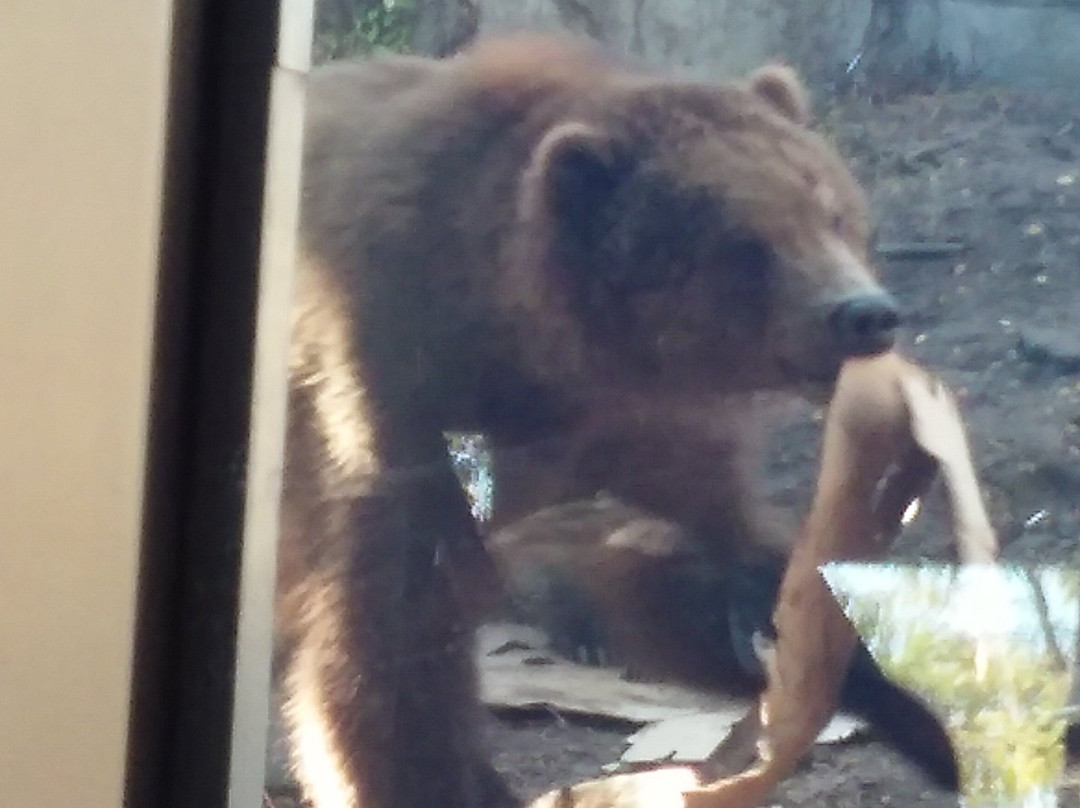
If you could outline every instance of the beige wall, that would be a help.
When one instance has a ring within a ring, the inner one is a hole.
[[[66,3],[5,0],[0,7],[0,378],[4,393],[0,411],[0,801],[15,808],[117,808],[121,803],[129,676],[159,212],[169,12],[169,0],[80,0]]]

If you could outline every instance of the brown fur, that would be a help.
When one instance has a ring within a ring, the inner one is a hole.
[[[279,662],[298,775],[317,808],[470,808],[512,803],[480,743],[472,641],[475,616],[494,574],[444,450],[444,430],[485,431],[502,449],[576,431],[637,441],[635,431],[605,426],[605,417],[641,402],[657,425],[665,401],[700,401],[744,390],[830,383],[850,348],[836,341],[827,317],[844,298],[880,291],[866,265],[866,215],[862,195],[833,152],[775,101],[742,85],[702,86],[631,73],[576,45],[530,39],[493,45],[442,64],[413,59],[326,67],[311,77],[304,172],[301,259],[294,316],[278,618]],[[706,490],[684,515],[723,514],[740,496],[729,488],[710,506]],[[605,486],[622,460],[597,465],[587,485]],[[622,488],[647,500],[655,481],[634,482],[630,471]],[[639,456],[616,446],[611,456],[635,464]],[[691,458],[682,454],[662,459],[676,467]]]
[[[545,507],[606,494],[673,523],[701,546],[701,550],[722,562],[736,556],[748,561],[769,557],[785,557],[796,532],[793,519],[766,506],[755,484],[762,461],[758,449],[770,404],[748,396],[700,396],[692,399],[626,396],[620,407],[591,412],[553,440],[513,448],[496,443],[493,452],[496,479],[493,526],[496,530]]]
[[[762,554],[762,533],[753,508],[731,496],[725,515],[723,495],[748,478],[724,477],[740,474],[737,409],[725,408],[731,433],[726,456],[719,441],[701,453],[678,439],[694,431],[670,430],[675,446],[690,450],[688,460],[657,470],[658,451],[647,441],[619,446],[615,434],[593,449],[602,455],[601,465],[644,448],[643,463],[610,463],[613,480],[644,483],[643,496],[669,504],[679,499],[677,485],[664,485],[667,474],[688,486],[686,519],[678,523],[632,507],[608,496],[547,507],[496,531],[487,541],[506,582],[512,611],[546,631],[555,651],[580,662],[621,666],[636,677],[682,683],[727,694],[757,694],[766,683],[753,636],[772,637],[788,548],[782,544]],[[933,480],[934,461],[910,441],[897,383],[902,370],[919,379],[895,354],[874,360],[869,371],[850,370],[843,398],[832,403],[815,506],[802,532],[830,546],[842,536],[851,545],[843,557],[885,550],[884,544],[866,545],[877,529],[847,529],[871,503],[879,503],[888,537],[899,528],[901,512]],[[797,626],[818,632],[820,619],[840,633],[799,646],[799,651],[780,646],[792,666],[805,665],[808,688],[825,699],[807,703],[807,711],[824,721],[837,695],[840,708],[865,718],[885,740],[940,787],[956,791],[959,779],[956,757],[944,726],[919,698],[890,682],[861,643],[852,658],[838,650],[832,657],[820,648],[840,649],[847,623],[833,620],[836,607],[827,596],[810,610],[799,589],[782,604]],[[556,500],[569,482],[602,478],[574,472],[579,466],[596,464],[585,453],[563,467],[566,477],[539,477],[533,501]],[[724,745],[717,776],[737,773],[754,761],[740,754],[757,748],[752,738],[747,747]],[[701,513],[692,506],[709,483],[720,493],[713,507]],[[814,599],[827,592],[811,564],[805,585]],[[894,470],[881,498],[873,495],[885,466]],[[528,473],[545,469],[537,464],[512,479],[519,490],[527,489]],[[716,467],[696,463],[700,453],[715,460]],[[675,411],[675,425],[693,426]],[[834,682],[836,691],[814,687]]]
[[[766,98],[793,120],[804,124],[810,121],[811,114],[809,97],[799,82],[796,73],[788,66],[776,64],[767,66],[758,70],[751,79],[751,90]]]
[[[635,678],[678,682],[729,694],[756,695],[760,681],[743,669],[738,652],[752,654],[748,642],[745,649],[736,649],[729,623],[736,599],[758,594],[752,578],[753,566],[731,560],[710,559],[676,524],[603,496],[595,499],[545,508],[495,533],[488,542],[506,583],[514,615],[544,629],[557,652],[578,662],[621,666]],[[770,613],[781,561],[763,562],[761,568],[766,584],[757,603],[740,603],[766,616]]]

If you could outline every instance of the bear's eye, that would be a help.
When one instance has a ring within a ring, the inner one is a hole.
[[[723,250],[723,257],[726,262],[747,270],[766,270],[771,263],[772,251],[766,242],[758,238],[750,237],[743,237],[728,243]]]
[[[831,227],[833,232],[838,235],[841,235],[845,229],[846,221],[841,213],[833,213],[831,217]]]

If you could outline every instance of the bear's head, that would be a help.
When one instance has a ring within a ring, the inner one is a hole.
[[[868,257],[868,209],[861,190],[832,147],[810,130],[807,94],[792,71],[779,65],[758,70],[746,83],[709,86],[612,73],[576,88],[574,106],[546,129],[532,150],[523,203],[540,210],[546,223],[546,262],[555,272],[592,345],[608,345],[607,355],[634,368],[668,390],[800,389],[818,395],[830,388],[845,358],[881,353],[892,346],[899,319],[897,304],[877,282]]]

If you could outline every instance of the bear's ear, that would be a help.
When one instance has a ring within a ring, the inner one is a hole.
[[[811,118],[811,107],[808,93],[795,70],[785,65],[773,64],[763,67],[752,73],[749,79],[749,87],[752,93],[766,101],[778,111],[793,122],[802,125],[808,124]]]
[[[566,239],[575,247],[586,250],[596,246],[602,234],[609,203],[615,192],[630,173],[631,163],[614,137],[594,126],[577,122],[570,122],[557,125],[547,132],[534,151],[530,173],[538,185],[561,239]]]

